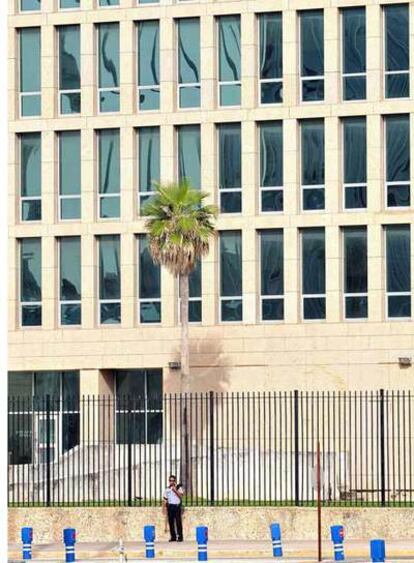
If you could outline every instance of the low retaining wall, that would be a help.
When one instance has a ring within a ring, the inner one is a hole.
[[[136,541],[142,539],[142,529],[145,524],[156,524],[157,538],[161,540],[168,537],[165,519],[160,508],[89,508],[78,507],[74,508],[9,508],[8,513],[8,534],[10,542],[20,542],[20,527],[25,526],[33,526],[36,543],[49,543],[62,541],[62,529],[66,527],[76,527],[78,541],[117,541],[121,538],[125,541]],[[209,526],[209,539],[269,539],[269,523],[276,521],[281,524],[284,539],[314,539],[316,535],[317,514],[316,509],[288,507],[198,507],[185,509],[184,518],[184,533],[186,538],[194,540],[194,528],[201,524]],[[378,537],[389,539],[412,539],[414,535],[414,508],[322,508],[322,525],[324,538],[329,540],[329,527],[334,524],[344,524],[348,539],[364,539]]]

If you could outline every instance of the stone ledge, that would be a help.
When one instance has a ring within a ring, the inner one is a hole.
[[[168,537],[165,518],[160,507],[146,508],[111,507],[37,508],[8,508],[8,534],[9,542],[20,542],[20,527],[33,526],[36,543],[52,543],[61,542],[62,529],[66,527],[74,527],[77,531],[78,542],[100,541],[117,541],[121,538],[125,541],[136,541],[141,539],[142,529],[145,524],[155,524],[157,531],[157,538],[165,541]],[[185,509],[183,520],[185,537],[193,538],[195,526],[203,524],[209,526],[209,537],[218,540],[268,540],[269,524],[276,521],[281,523],[283,538],[287,540],[310,540],[315,538],[317,521],[316,508],[276,507],[192,507]],[[324,539],[329,540],[329,526],[336,524],[344,524],[347,539],[364,539],[378,537],[386,539],[414,539],[414,508],[354,508],[322,508],[322,526]]]

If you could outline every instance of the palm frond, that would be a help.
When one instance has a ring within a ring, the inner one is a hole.
[[[208,197],[206,193],[194,188],[186,178],[178,183],[161,183],[155,184],[155,194],[143,207],[142,214],[147,217],[146,226],[150,242],[150,249],[154,262],[163,265],[175,276],[189,274],[195,267],[197,260],[208,253],[211,239],[215,234],[214,220],[217,216],[217,208],[210,204],[204,204],[204,200]]]

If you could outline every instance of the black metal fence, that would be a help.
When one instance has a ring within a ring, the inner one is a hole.
[[[412,392],[379,390],[367,392],[316,392],[208,393],[137,397],[87,396],[63,400],[47,397],[9,399],[9,461],[8,486],[9,504],[13,506],[106,506],[110,505],[143,506],[159,505],[170,473],[186,484],[184,501],[187,506],[214,505],[282,505],[313,506],[316,501],[316,450],[319,441],[323,504],[334,506],[414,506],[414,396]]]

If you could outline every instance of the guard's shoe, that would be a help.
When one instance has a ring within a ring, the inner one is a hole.
[[[170,537],[169,542],[173,542],[177,541],[176,538],[171,538]]]
[[[177,542],[178,541],[179,542],[183,542],[183,538],[182,537],[178,538]]]

